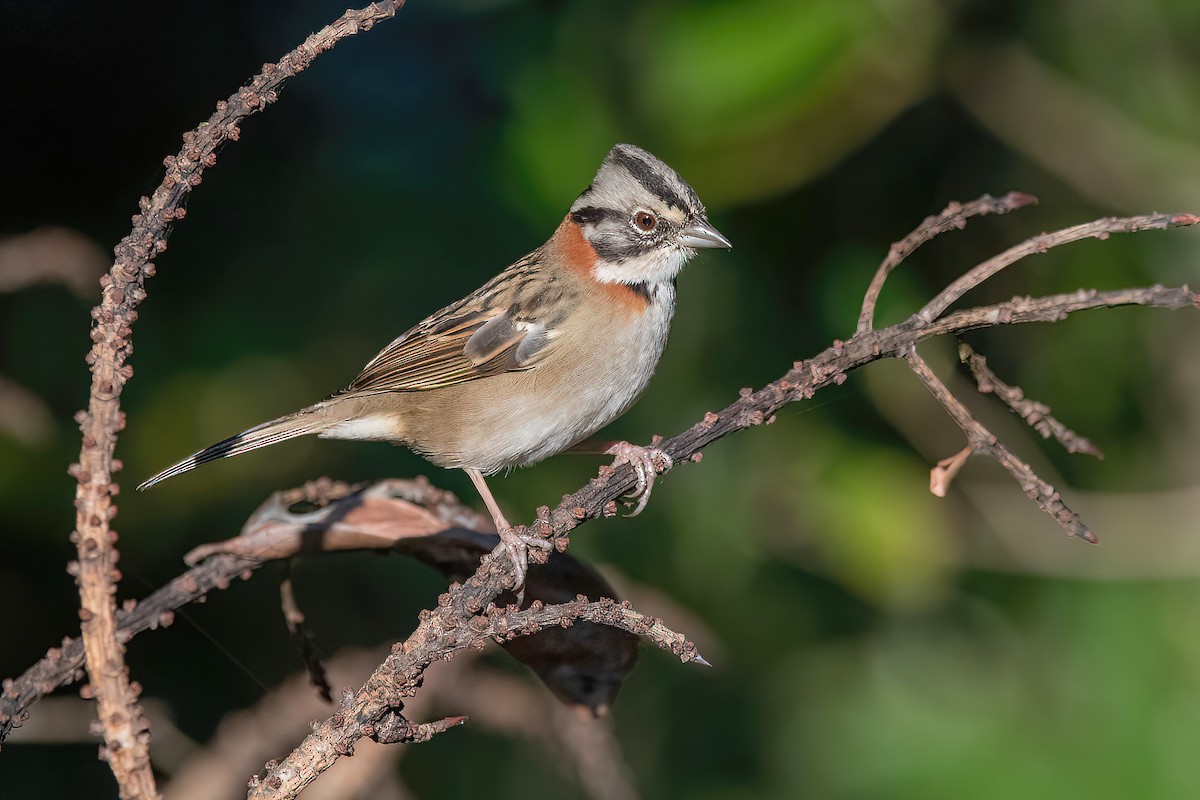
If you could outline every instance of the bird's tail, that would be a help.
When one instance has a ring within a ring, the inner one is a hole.
[[[326,404],[322,403],[303,410],[256,426],[208,447],[189,456],[143,482],[137,487],[140,492],[162,481],[189,471],[200,465],[213,461],[238,455],[253,450],[304,435],[320,433],[335,423],[325,411]]]

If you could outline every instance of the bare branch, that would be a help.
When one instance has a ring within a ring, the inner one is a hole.
[[[232,555],[223,555],[212,558],[182,574],[140,602],[128,599],[117,612],[118,638],[123,643],[142,632],[168,626],[174,623],[174,610],[196,601],[212,591],[226,588],[238,577],[246,578],[262,563]],[[5,679],[0,697],[0,743],[18,725],[29,707],[44,695],[82,678],[85,657],[82,638],[65,638],[60,646],[50,648],[45,656],[16,679]]]
[[[1065,504],[1056,490],[1036,474],[1029,465],[1015,457],[993,434],[974,418],[966,408],[935,375],[913,346],[904,355],[913,371],[965,433],[972,452],[988,455],[1007,469],[1021,486],[1026,495],[1061,526],[1069,536],[1078,537],[1090,543],[1097,543],[1098,539]]]
[[[606,599],[595,602],[580,600],[547,606],[537,602],[523,610],[491,606],[465,624],[455,624],[450,596],[461,587],[457,585],[440,598],[437,610],[422,612],[420,625],[405,643],[394,645],[392,652],[361,689],[337,714],[313,726],[313,731],[284,761],[268,765],[266,777],[250,788],[249,798],[292,798],[341,757],[351,752],[355,742],[373,730],[380,720],[394,712],[398,699],[416,692],[426,667],[431,663],[449,659],[464,649],[481,646],[485,640],[504,641],[555,626],[568,626],[582,620],[625,630],[647,639],[678,656],[682,662],[701,661],[694,645],[659,621],[636,612],[628,604]],[[510,567],[509,559],[499,559]]]
[[[1150,214],[1123,218],[1109,217],[1033,237],[981,263],[950,284],[916,314],[923,321],[932,322],[967,292],[1010,265],[1030,255],[1045,253],[1053,247],[1087,238],[1106,239],[1113,233],[1130,232],[1196,225],[1200,218],[1191,214]]]
[[[310,677],[310,681],[324,700],[332,703],[332,691],[326,671],[311,633],[305,624],[305,617],[296,602],[291,572],[291,561],[286,559],[281,561],[280,584],[280,598],[281,608],[289,635],[301,658]]]
[[[204,559],[185,574],[138,603],[130,600],[118,614],[121,638],[128,639],[142,631],[171,624],[174,609],[203,597],[206,592],[227,587],[236,577],[248,578],[252,570],[273,559],[286,561],[297,556],[354,550],[386,550],[412,556],[453,579],[470,575],[498,540],[496,534],[459,527],[464,523],[488,528],[491,520],[460,504],[453,494],[433,487],[427,480],[391,480],[356,487],[322,478],[299,488],[275,493],[249,518],[240,537],[203,547]],[[565,628],[553,628],[502,643],[510,655],[529,666],[563,703],[602,716],[637,659],[637,636],[613,627],[585,622]],[[18,679],[5,681],[0,699],[0,742],[20,721],[27,708],[42,695],[78,679],[84,652],[80,640],[67,640]],[[527,583],[526,602],[540,601],[544,606],[576,600],[580,595],[592,601],[619,596],[597,572],[565,553],[554,553],[547,563],[531,570]],[[295,503],[304,503],[306,510],[288,511]]]
[[[184,217],[183,199],[201,181],[204,170],[216,163],[216,152],[224,142],[239,138],[238,123],[275,101],[285,81],[304,70],[314,58],[343,39],[394,15],[404,0],[385,0],[358,11],[348,11],[274,64],[269,64],[246,86],[220,103],[211,118],[184,136],[184,146],[177,155],[165,158],[166,175],[151,197],[143,197],[131,231],[115,248],[115,263],[101,281],[103,300],[91,313],[97,325],[92,331],[93,346],[87,358],[93,376],[88,409],[76,415],[82,432],[80,460],[69,470],[78,482],[76,531],[72,535],[79,559],[70,566],[80,588],[80,615],[91,693],[96,697],[105,746],[102,752],[116,777],[122,799],[158,797],[148,754],[149,726],[136,702],[137,689],[129,680],[122,641],[118,640],[115,595],[118,580],[116,536],[108,524],[117,511],[112,499],[119,491],[111,476],[122,467],[113,457],[117,434],[126,424],[118,402],[125,382],[133,375],[127,360],[132,351],[131,327],[137,316],[136,307],[145,297],[144,281],[155,273],[150,259],[165,251],[171,223]]]
[[[915,229],[901,240],[892,244],[886,257],[877,270],[866,292],[855,333],[859,335],[872,329],[875,308],[887,277],[905,259],[922,245],[939,235],[954,229],[963,229],[970,217],[989,214],[1003,214],[1037,202],[1037,197],[1017,192],[1011,192],[997,199],[988,194],[966,204],[951,202],[940,214],[928,217]]]
[[[999,325],[1063,320],[1071,313],[1089,309],[1127,305],[1139,305],[1171,309],[1200,308],[1200,297],[1187,286],[1171,288],[1153,287],[1102,292],[1087,290],[1041,298],[1015,298],[1011,301],[952,313],[930,324],[914,316],[904,322],[837,343],[809,360],[797,362],[784,376],[756,391],[743,388],[740,398],[718,412],[712,412],[686,430],[656,445],[672,458],[676,469],[681,464],[697,461],[704,448],[731,433],[771,421],[773,415],[786,404],[810,398],[817,391],[829,385],[843,383],[848,372],[880,358],[901,355],[916,344],[934,336]],[[615,513],[615,503],[636,484],[632,470],[623,466],[593,481],[567,497],[553,511],[543,508],[528,529],[535,534],[560,538],[586,520]],[[475,603],[490,601],[484,592],[464,600]],[[490,569],[504,569],[502,563]]]
[[[925,327],[917,320],[921,333],[918,341],[949,333],[958,334],[966,331],[1000,325],[1040,322],[1057,322],[1078,311],[1133,305],[1169,309],[1200,308],[1200,295],[1186,285],[1179,287],[1156,286],[1105,291],[1081,289],[1071,293],[1052,295],[1040,298],[1017,297],[1003,303],[950,313]]]
[[[1053,437],[1070,453],[1084,453],[1103,460],[1103,453],[1088,439],[1068,428],[1050,414],[1050,408],[1044,404],[1026,397],[1022,388],[1004,383],[987,365],[986,358],[976,353],[967,343],[959,342],[960,361],[968,365],[981,393],[993,393],[1013,411],[1019,415],[1045,439]]]
[[[508,738],[528,740],[541,746],[551,757],[546,761],[576,780],[587,796],[600,800],[634,800],[638,796],[610,725],[556,701],[520,675],[492,668],[468,652],[426,674],[421,693],[405,701],[404,715],[411,719],[430,719],[448,710],[468,716],[472,728]],[[327,712],[301,676],[293,675],[250,707],[229,712],[211,738],[174,771],[164,793],[173,800],[239,796],[245,791],[246,777],[274,754],[288,748],[307,733],[310,720]],[[345,760],[304,791],[305,800],[379,796],[379,784],[402,780],[398,765],[410,751],[359,741],[353,759]],[[386,656],[386,647],[367,651],[347,649],[332,655],[328,664],[335,685],[346,686],[361,680]]]

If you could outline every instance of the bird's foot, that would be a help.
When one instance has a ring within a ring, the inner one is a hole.
[[[605,452],[616,457],[610,467],[615,468],[627,463],[631,466],[637,479],[637,487],[627,496],[632,500],[636,500],[636,507],[626,516],[633,517],[641,513],[647,505],[656,476],[673,468],[673,461],[669,455],[657,447],[646,448],[621,441],[611,445]]]
[[[498,526],[498,533],[502,545],[512,561],[516,578],[514,588],[517,595],[517,604],[522,604],[529,560],[529,549],[532,547],[549,553],[553,548],[552,542],[545,538],[519,533],[509,525]]]

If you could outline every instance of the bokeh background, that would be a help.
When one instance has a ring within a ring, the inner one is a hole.
[[[678,322],[658,376],[641,402],[610,429],[615,439],[673,433],[852,331],[862,293],[889,244],[948,202],[1015,189],[1039,195],[1042,205],[1002,218],[982,218],[924,248],[889,280],[879,321],[898,321],[974,262],[1032,234],[1108,214],[1200,210],[1200,9],[1195,0],[925,0],[588,3],[449,0],[413,3],[395,19],[323,56],[227,149],[191,199],[141,309],[119,450],[126,488],[187,452],[339,389],[383,343],[544,240],[614,141],[635,141],[674,165],[696,188],[735,250],[702,255],[680,278]],[[962,447],[960,433],[901,364],[877,363],[760,428],[712,446],[701,464],[670,473],[641,517],[593,522],[573,537],[571,552],[601,566],[628,594],[700,641],[713,671],[646,651],[609,720],[642,798],[1186,798],[1200,785],[1200,358],[1200,321],[1193,311],[1125,309],[968,336],[1002,377],[1019,384],[1106,451],[1105,461],[1065,455],[963,381],[949,340],[923,346],[935,368],[1101,535],[1099,548],[1068,540],[996,464],[973,460],[943,501],[927,493],[928,466]],[[77,431],[70,418],[87,400],[88,316],[108,252],[161,174],[161,160],[219,99],[343,9],[328,2],[4,2],[0,7],[0,620],[0,676],[14,676],[79,625],[68,563]],[[157,718],[155,748],[164,782],[221,733],[225,715],[254,706],[300,666],[283,630],[269,573],[212,596],[169,629],[136,638],[127,655]],[[468,481],[387,445],[312,440],[213,465],[147,493],[120,495],[121,597],[144,595],[177,573],[188,548],[231,535],[266,494],[322,474],[352,480],[422,474],[476,502]],[[472,724],[409,751],[394,776],[342,796],[492,797],[594,797],[540,740]],[[398,558],[353,555],[301,563],[297,592],[326,654],[400,639],[444,584],[432,571]],[[972,304],[1075,289],[1200,282],[1200,237],[1185,229],[1075,244],[1017,265],[967,298]],[[32,709],[71,721],[18,733],[0,756],[0,792],[11,798],[116,796],[70,691]],[[567,455],[494,482],[499,500],[519,521],[595,474],[595,460]],[[490,665],[542,689],[498,653]]]

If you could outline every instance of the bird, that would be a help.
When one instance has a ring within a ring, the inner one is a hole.
[[[205,464],[309,434],[331,439],[384,441],[404,445],[439,467],[463,469],[477,489],[512,560],[517,588],[524,587],[530,546],[549,551],[547,539],[517,532],[503,515],[484,478],[507,469],[529,466],[566,449],[614,455],[613,468],[628,463],[637,477],[635,515],[645,507],[658,467],[670,469],[670,458],[660,450],[622,442],[596,443],[591,435],[625,412],[648,386],[666,345],[676,305],[676,278],[700,248],[731,248],[730,241],[710,223],[697,193],[667,164],[634,144],[613,145],[587,188],[579,195],[549,239],[464,298],[433,313],[384,347],[345,389],[314,405],[253,427],[184,458],[138,485],[139,491]]]

